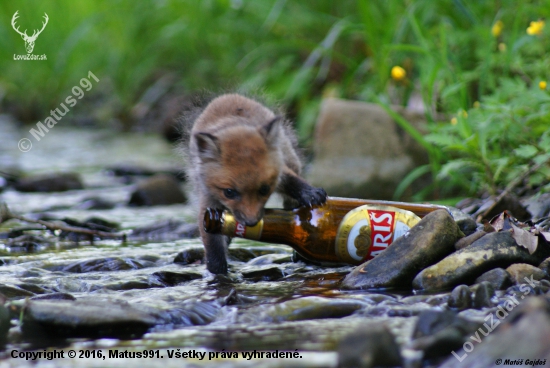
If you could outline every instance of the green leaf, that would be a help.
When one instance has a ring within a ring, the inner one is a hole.
[[[538,150],[535,146],[531,145],[522,145],[513,151],[518,156],[522,158],[531,158],[537,154]]]

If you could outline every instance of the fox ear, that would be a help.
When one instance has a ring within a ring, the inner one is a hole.
[[[202,161],[217,160],[220,154],[220,151],[218,143],[218,139],[213,135],[209,133],[198,132],[193,135],[196,141],[199,153],[199,156]]]
[[[260,133],[264,138],[267,144],[271,146],[277,146],[280,132],[280,128],[282,121],[282,115],[277,115],[265,125],[259,128]]]

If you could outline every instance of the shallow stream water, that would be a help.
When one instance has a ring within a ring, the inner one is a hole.
[[[29,248],[8,246],[0,239],[0,292],[7,296],[15,311],[21,313],[29,299],[60,293],[74,297],[84,307],[93,306],[95,312],[125,305],[144,318],[153,321],[142,336],[128,339],[103,337],[54,340],[40,332],[32,339],[21,333],[21,321],[12,326],[7,344],[0,353],[2,366],[116,366],[131,365],[158,367],[207,367],[211,366],[230,367],[336,367],[338,358],[336,351],[343,336],[358,329],[368,329],[373,322],[386,321],[402,345],[409,340],[418,313],[423,310],[437,308],[445,302],[445,297],[390,293],[351,292],[339,290],[339,283],[351,267],[328,268],[292,261],[292,249],[286,246],[236,240],[231,245],[229,278],[214,278],[201,263],[183,264],[173,262],[181,252],[203,248],[200,239],[143,240],[130,238],[125,242],[111,240],[75,242],[58,238],[43,231],[30,231],[46,238],[48,243]],[[12,211],[30,217],[46,214],[54,218],[69,218],[81,221],[93,216],[117,223],[121,231],[131,233],[132,229],[167,220],[194,221],[194,211],[191,205],[144,207],[126,206],[134,185],[110,174],[105,168],[116,165],[135,165],[160,170],[180,167],[179,159],[172,146],[155,135],[79,129],[56,126],[39,141],[31,139],[34,147],[28,152],[19,152],[17,142],[23,137],[30,137],[28,131],[17,130],[4,116],[0,121],[0,170],[21,170],[25,174],[75,171],[82,176],[86,189],[55,193],[21,193],[9,188],[0,194],[0,201],[6,202]],[[41,352],[65,351],[65,358],[28,360],[13,357],[14,350]],[[269,358],[260,354],[244,357],[242,351],[276,351],[297,353],[290,358]],[[116,204],[113,209],[89,210],[82,204],[93,197]],[[0,226],[0,233],[29,224],[10,221]],[[125,353],[146,352],[153,358],[123,357]],[[70,349],[78,353],[76,358],[66,357]],[[195,357],[181,357],[183,352],[195,353]]]

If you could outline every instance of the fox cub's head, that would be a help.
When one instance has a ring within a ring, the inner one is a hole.
[[[212,196],[230,210],[238,221],[248,226],[254,226],[263,216],[263,209],[266,202],[277,186],[283,165],[281,150],[279,146],[279,137],[281,133],[281,117],[277,116],[265,124],[258,127],[247,125],[231,124],[215,133],[199,132],[193,134],[201,163],[200,174],[207,189]]]

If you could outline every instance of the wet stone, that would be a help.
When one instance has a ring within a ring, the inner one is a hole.
[[[253,265],[260,266],[258,265],[276,264],[280,264],[292,261],[292,257],[290,255],[282,254],[267,254],[255,258],[247,262],[247,265]]]
[[[261,308],[259,313],[253,309],[248,310],[248,318],[265,322],[272,322],[295,321],[330,318],[340,318],[351,315],[356,311],[366,306],[366,304],[360,301],[349,299],[330,299],[314,296],[294,299],[267,307]]]
[[[79,190],[84,188],[84,187],[79,175],[75,173],[57,173],[53,174],[31,176],[19,179],[14,185],[15,189],[21,192],[58,192],[72,190]]]
[[[128,290],[143,289],[148,289],[156,287],[163,287],[164,285],[159,282],[150,282],[147,280],[133,280],[131,281],[123,281],[106,284],[104,287],[106,289],[120,291]]]
[[[526,278],[529,279],[537,280],[537,281],[542,279],[546,276],[544,272],[539,268],[528,264],[522,263],[517,263],[508,267],[506,270],[511,276],[512,282],[515,284],[521,284],[526,282]]]
[[[286,276],[279,266],[269,265],[265,266],[252,266],[240,269],[240,271],[244,279],[255,281],[273,281],[278,280]]]
[[[11,319],[9,310],[4,304],[0,305],[0,344],[3,345],[5,344],[8,338],[8,333],[11,326],[11,324],[10,319]]]
[[[479,284],[474,293],[473,304],[474,308],[480,309],[488,307],[492,307],[494,304],[491,299],[495,296],[495,292],[494,288],[491,283],[487,282],[488,281],[484,281]]]
[[[525,299],[506,316],[507,311],[501,312],[505,317],[501,319],[498,327],[486,338],[480,332],[478,336],[482,338],[482,343],[474,345],[475,349],[467,351],[463,348],[455,351],[456,356],[451,355],[441,366],[446,368],[455,367],[496,367],[495,361],[500,360],[501,366],[507,366],[503,363],[508,359],[514,361],[518,359],[523,359],[523,363],[515,365],[535,365],[533,364],[525,364],[527,358],[533,361],[539,360],[538,366],[545,366],[550,358],[550,352],[547,347],[550,340],[550,303],[547,297],[531,297]],[[487,327],[480,327],[483,331],[487,331]],[[541,360],[546,359],[546,364]]]
[[[115,208],[115,203],[107,200],[100,197],[90,197],[92,198],[87,198],[82,201],[73,208],[81,210],[107,210]]]
[[[448,206],[449,210],[453,218],[464,235],[467,236],[473,234],[477,229],[477,223],[470,216],[459,209],[454,207]]]
[[[533,219],[538,219],[550,215],[550,193],[540,193],[523,202],[530,214],[532,215]]]
[[[22,298],[31,297],[35,295],[36,294],[32,292],[21,288],[17,286],[5,284],[0,284],[0,293],[4,295],[6,298],[11,299],[17,299]]]
[[[168,286],[175,286],[182,283],[202,278],[202,274],[195,272],[177,272],[163,271],[159,271],[152,274],[152,276],[158,279],[163,285]]]
[[[383,324],[378,324],[374,324],[367,329],[359,329],[346,335],[341,341],[337,350],[338,354],[338,368],[344,368],[370,367],[389,366],[402,366],[401,356],[398,345],[395,338],[387,327]]]
[[[383,252],[373,259],[355,268],[344,280],[343,287],[349,289],[393,287],[410,287],[411,281],[418,272],[435,263],[454,251],[454,245],[461,235],[461,233],[453,219],[446,210],[437,210],[426,216],[404,236],[401,237],[394,242]]]
[[[550,257],[548,258],[547,258],[543,261],[542,261],[538,267],[539,268],[544,272],[545,276],[545,278],[550,278]]]
[[[27,252],[31,253],[47,247],[51,245],[49,240],[39,235],[24,234],[16,237],[8,239],[4,246],[9,247],[11,252]]]
[[[467,335],[477,328],[477,324],[468,321],[459,316],[455,312],[449,311],[437,311],[431,310],[420,313],[413,335],[413,339],[409,345],[410,348],[423,351],[424,359],[433,359],[446,356],[454,350],[459,349],[465,341]]]
[[[164,174],[157,174],[140,182],[132,194],[128,204],[131,206],[153,206],[186,203],[188,199],[180,187],[180,183],[172,175]]]
[[[486,281],[490,283],[497,290],[504,290],[513,284],[509,272],[502,268],[496,268],[491,270],[484,273],[475,280],[476,284]]]
[[[550,255],[550,248],[538,247],[535,253],[529,254],[528,250],[517,245],[510,232],[493,232],[484,236],[466,248],[459,250],[448,256],[436,264],[425,269],[417,275],[413,281],[413,287],[417,289],[434,290],[447,289],[462,283],[471,284],[478,277],[485,272],[496,267],[507,267],[514,263],[527,263],[537,265]]]
[[[459,311],[467,309],[472,307],[472,297],[470,289],[467,285],[459,285],[452,290],[450,297],[448,301],[448,306],[451,308],[459,310]]]
[[[76,300],[76,298],[72,295],[67,293],[63,293],[58,292],[54,293],[53,293],[38,295],[30,298],[30,300]]]
[[[127,258],[96,258],[98,259],[93,259],[81,261],[62,267],[61,271],[75,273],[83,273],[103,271],[111,271],[132,270],[141,269],[145,267],[152,266],[151,262]]]
[[[257,257],[255,253],[248,249],[240,247],[236,248],[231,248],[231,246],[228,250],[228,253],[229,257],[234,259],[235,260],[243,262],[247,262]]]
[[[199,237],[199,231],[197,223],[187,223],[180,220],[169,219],[165,220],[162,220],[149,225],[144,226],[133,229],[128,238],[132,240],[152,241],[165,241],[183,239]]]
[[[516,218],[521,221],[525,221],[530,219],[531,215],[519,200],[517,196],[509,194],[502,198],[491,210],[484,218],[488,220],[501,213],[504,211],[508,211],[510,213]],[[483,213],[494,204],[495,199],[494,195],[483,202],[483,203],[472,216],[476,218]]]
[[[155,318],[140,310],[135,308],[128,304],[103,301],[81,300],[72,301],[66,300],[36,300],[28,302],[24,309],[22,328],[23,334],[27,339],[81,337],[98,338],[106,337],[117,338],[133,338],[141,336],[156,323]]]
[[[204,256],[204,248],[189,248],[184,250],[177,254],[174,259],[174,263],[185,265],[197,263],[202,263]]]

